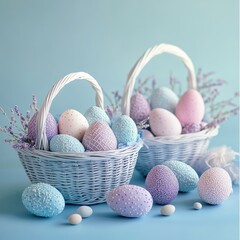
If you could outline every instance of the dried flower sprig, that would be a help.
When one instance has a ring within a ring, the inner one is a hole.
[[[34,145],[34,141],[30,140],[27,138],[27,134],[28,124],[31,118],[31,113],[32,111],[36,112],[38,111],[37,104],[37,100],[35,95],[32,96],[33,100],[30,106],[31,110],[27,110],[25,114],[21,113],[18,106],[13,107],[15,108],[10,109],[10,117],[8,117],[8,116],[4,109],[0,106],[0,111],[2,114],[6,119],[8,123],[9,124],[3,127],[0,127],[0,132],[2,132],[6,134],[10,137],[9,139],[5,139],[5,142],[7,142],[11,144],[13,148],[18,149],[25,149],[32,148]]]

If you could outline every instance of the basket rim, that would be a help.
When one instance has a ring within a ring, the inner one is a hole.
[[[143,139],[144,143],[144,144],[148,145],[149,144],[155,144],[159,143],[170,144],[178,144],[185,143],[198,140],[202,140],[216,136],[218,134],[219,126],[220,125],[205,129],[201,131],[193,133],[176,135],[172,136],[161,136],[148,139]]]
[[[109,159],[116,159],[123,158],[126,156],[130,156],[128,155],[132,152],[138,152],[143,145],[143,140],[139,139],[137,142],[133,143],[128,146],[120,148],[115,150],[106,151],[102,151],[75,153],[69,153],[53,152],[44,150],[28,149],[15,149],[18,153],[23,155],[27,155],[31,157],[42,157],[47,158],[50,160],[55,160],[57,161],[66,159],[67,160],[85,160],[87,159],[88,161],[93,160],[97,160],[99,161]]]

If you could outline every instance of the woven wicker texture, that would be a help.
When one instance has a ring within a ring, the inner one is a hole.
[[[131,179],[135,166],[139,150],[142,146],[142,142],[140,141],[130,146],[120,149],[110,151],[75,153],[68,153],[52,152],[48,151],[49,146],[46,134],[45,122],[53,100],[61,89],[67,84],[74,80],[87,80],[92,86],[96,92],[96,105],[103,110],[103,96],[102,91],[96,80],[89,74],[82,72],[72,73],[61,79],[55,84],[49,92],[39,112],[37,119],[37,133],[36,150],[18,150],[18,154],[21,162],[31,182],[34,183],[41,182],[48,183],[57,188],[64,196],[66,203],[75,204],[96,204],[106,201],[106,193],[116,187],[129,183]]]
[[[139,152],[136,169],[139,170],[145,177],[151,168],[165,161],[172,160],[179,160],[191,165],[207,150],[210,139],[218,134],[218,128],[213,127],[200,132],[189,134],[184,134],[176,136],[160,137],[156,137],[152,139],[144,139],[144,147]],[[183,62],[188,71],[188,88],[196,89],[197,88],[195,72],[193,64],[191,60],[185,52],[179,48],[175,46],[167,44],[161,44],[149,49],[142,55],[130,71],[127,80],[124,91],[122,103],[122,113],[128,115],[130,114],[130,101],[136,79],[146,64],[154,57],[163,53],[169,53],[180,58]]]

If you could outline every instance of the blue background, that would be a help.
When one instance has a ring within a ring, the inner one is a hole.
[[[126,0],[118,1],[102,0],[88,1],[78,0],[61,1],[0,0],[0,106],[7,110],[17,104],[24,111],[28,108],[33,93],[37,95],[39,107],[52,85],[59,79],[70,72],[85,71],[95,77],[106,93],[111,96],[111,92],[115,90],[122,92],[129,71],[139,57],[150,47],[163,42],[177,45],[186,51],[191,58],[196,68],[202,67],[204,71],[215,71],[217,77],[227,80],[228,84],[221,93],[221,98],[226,99],[232,96],[235,91],[239,89],[239,39],[238,18],[239,8],[237,0],[200,0],[165,1],[161,0]],[[234,195],[223,205],[211,208],[207,206],[200,212],[189,211],[192,201],[198,198],[196,191],[187,195],[180,195],[176,200],[176,206],[181,210],[170,218],[158,218],[159,206],[155,206],[150,215],[140,219],[131,220],[114,217],[105,204],[94,206],[96,215],[79,226],[72,228],[66,227],[66,216],[75,208],[68,206],[63,214],[56,218],[47,220],[31,217],[22,207],[20,198],[22,190],[29,184],[15,152],[3,140],[4,136],[0,135],[0,187],[1,215],[0,219],[2,239],[30,239],[31,234],[36,239],[48,238],[47,233],[39,229],[47,229],[51,238],[55,236],[60,239],[68,234],[71,238],[96,239],[108,239],[114,233],[114,238],[143,239],[153,236],[178,236],[187,239],[237,239],[238,231],[238,190],[234,191]],[[75,82],[63,89],[55,100],[51,110],[54,113],[60,113],[68,108],[74,108],[83,113],[90,106],[94,104],[94,92],[86,82]],[[170,71],[184,83],[186,79],[186,71],[180,61],[172,56],[165,55],[154,59],[144,69],[141,74],[142,79],[154,74],[160,85],[167,85]],[[222,124],[219,135],[211,141],[211,146],[227,145],[239,152],[239,118],[235,117]],[[144,180],[135,172],[133,182],[143,186]],[[0,115],[0,127],[6,123]]]

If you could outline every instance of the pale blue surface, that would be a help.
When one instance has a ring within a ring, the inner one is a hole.
[[[237,0],[203,0],[199,1],[155,0],[90,1],[74,0],[67,1],[57,0],[32,1],[28,0],[0,0],[0,28],[1,32],[0,45],[0,105],[7,109],[17,104],[24,111],[31,101],[31,94],[36,93],[40,105],[52,85],[59,79],[70,72],[85,71],[94,76],[106,92],[111,96],[111,91],[119,89],[121,93],[129,70],[146,49],[162,42],[176,44],[188,53],[196,67],[202,67],[206,72],[215,70],[216,76],[230,82],[221,93],[222,99],[227,99],[238,89],[239,45],[238,16],[239,8]],[[16,154],[7,144],[2,141],[4,137],[0,134],[0,239],[73,239],[167,239],[229,239],[233,240],[238,239],[239,211],[239,202],[238,191],[234,188],[234,195],[221,206],[213,207],[205,205],[201,211],[192,211],[191,206],[198,197],[196,192],[179,195],[174,202],[178,210],[172,217],[164,218],[159,216],[159,206],[155,206],[149,214],[141,219],[128,219],[116,217],[104,203],[93,207],[95,214],[90,218],[85,220],[78,226],[73,227],[66,224],[66,217],[75,210],[77,206],[68,206],[61,215],[53,219],[44,219],[33,217],[24,210],[20,199],[21,193],[29,183]],[[74,108],[84,113],[94,102],[94,91],[85,83],[73,83],[65,88],[55,100],[51,111],[56,115],[69,108]],[[145,78],[154,74],[159,84],[166,86],[171,70],[178,79],[186,82],[186,71],[178,59],[165,55],[152,60],[141,73],[141,77]],[[217,137],[212,140],[211,146],[227,145],[239,152],[239,119],[236,117],[223,124]],[[143,186],[144,180],[136,173],[133,182]],[[4,124],[1,115],[0,125]]]

